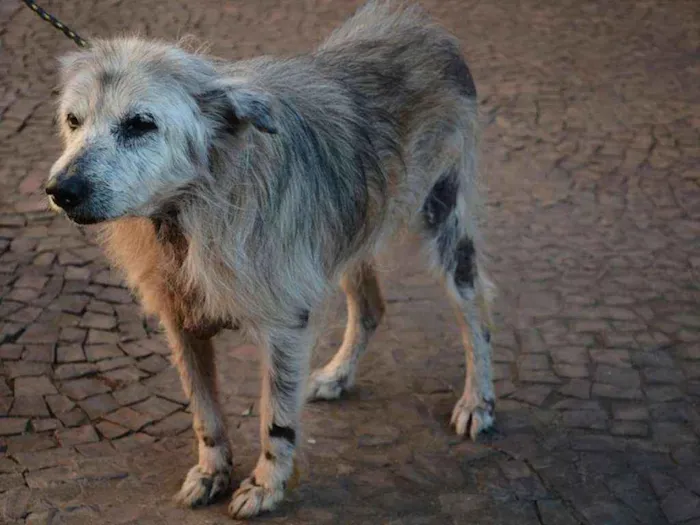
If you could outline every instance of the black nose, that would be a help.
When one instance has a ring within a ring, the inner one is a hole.
[[[74,175],[66,177],[65,174],[60,174],[52,179],[46,186],[45,192],[52,197],[56,205],[66,210],[76,207],[83,202],[88,195],[89,191],[89,185],[85,179],[78,175]]]

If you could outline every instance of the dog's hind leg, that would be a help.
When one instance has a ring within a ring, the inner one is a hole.
[[[266,351],[262,376],[262,393],[260,407],[261,454],[251,476],[244,480],[234,494],[228,511],[233,518],[247,518],[272,509],[283,499],[285,490],[294,470],[295,451],[300,431],[300,414],[305,398],[304,391],[308,374],[310,354],[317,337],[309,325],[295,328],[268,330],[260,339]]]
[[[206,505],[229,490],[232,471],[232,454],[221,410],[217,399],[216,376],[213,345],[210,339],[200,339],[185,331],[176,323],[163,319],[175,362],[186,394],[190,400],[193,414],[193,425],[198,442],[199,459],[197,464],[189,471],[180,491],[175,497],[176,501],[189,506]]]
[[[364,262],[360,267],[344,276],[341,285],[346,295],[348,316],[346,329],[342,345],[330,362],[313,373],[310,379],[307,394],[309,399],[336,399],[354,384],[355,375],[359,359],[366,347],[370,337],[375,330],[384,314],[385,307],[380,288],[375,272],[370,264]]]
[[[459,435],[468,434],[473,440],[482,431],[492,426],[494,419],[495,396],[493,391],[490,334],[490,320],[489,305],[492,286],[479,262],[478,246],[475,242],[477,226],[472,210],[467,209],[467,202],[463,192],[469,191],[469,181],[455,168],[446,172],[433,187],[423,207],[423,214],[428,249],[434,266],[443,279],[449,295],[455,306],[461,328],[466,358],[466,375],[464,392],[454,408],[451,421]]]

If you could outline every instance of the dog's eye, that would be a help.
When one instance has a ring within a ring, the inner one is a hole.
[[[81,124],[80,120],[72,113],[68,113],[66,117],[66,121],[68,125],[71,130],[75,130],[79,128]]]
[[[124,121],[122,125],[125,135],[132,137],[138,137],[157,130],[158,129],[156,124],[150,115],[142,115],[138,114],[128,118]]]

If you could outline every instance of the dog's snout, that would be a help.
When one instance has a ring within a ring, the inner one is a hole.
[[[60,174],[52,179],[46,186],[45,190],[48,195],[51,196],[55,204],[64,210],[68,210],[77,206],[83,202],[87,197],[89,193],[89,184],[84,177],[78,175],[66,176],[66,174]]]

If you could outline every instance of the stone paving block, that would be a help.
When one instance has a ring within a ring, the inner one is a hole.
[[[0,344],[0,360],[6,361],[7,360],[15,360],[20,358],[22,354],[23,349],[23,345],[12,344],[8,343]]]
[[[21,361],[14,362],[8,362],[4,363],[5,373],[10,380],[18,377],[39,376],[49,375],[51,372],[51,366],[46,363]],[[41,379],[42,383],[45,380]]]
[[[597,365],[595,373],[595,382],[602,383],[608,385],[612,385],[620,388],[629,389],[639,388],[640,384],[639,372],[635,370],[621,368],[604,365]]]
[[[116,449],[123,452],[128,452],[134,450],[138,450],[154,442],[157,439],[147,434],[141,433],[135,433],[115,440],[113,443]]]
[[[51,418],[44,418],[42,419],[33,419],[31,422],[31,426],[34,432],[41,432],[52,431],[63,427],[59,420]]]
[[[89,361],[97,361],[114,358],[123,357],[124,355],[117,345],[111,344],[87,344],[85,347],[85,352],[86,356]]]
[[[647,424],[643,422],[633,421],[614,421],[609,429],[613,435],[641,437],[649,436],[649,428]]]
[[[153,350],[147,346],[142,345],[139,341],[138,343],[130,343],[122,344],[121,347],[124,351],[124,352],[132,357],[137,358],[147,357],[153,353]]]
[[[684,398],[683,394],[678,387],[670,385],[665,386],[649,386],[644,389],[645,394],[648,399],[653,402],[666,402],[678,400]]]
[[[7,416],[13,403],[13,397],[9,396],[2,396],[0,399],[0,416]]]
[[[56,445],[56,443],[52,436],[45,434],[40,434],[24,433],[26,434],[10,436],[6,438],[7,448],[7,453],[11,455],[21,452],[34,452],[49,449],[53,449]]]
[[[6,382],[5,381],[5,380],[0,378],[0,395],[1,395],[5,397],[11,397],[12,395],[12,390],[8,387]]]
[[[57,417],[65,427],[75,427],[83,425],[88,422],[88,417],[80,408],[76,407],[72,409],[63,413],[57,414]]]
[[[72,409],[75,405],[70,399],[63,395],[58,394],[54,395],[51,395],[44,397],[50,409],[53,414],[59,414],[67,412]]]
[[[525,462],[517,460],[505,460],[498,463],[506,478],[511,480],[526,477],[533,475],[532,472]]]
[[[112,306],[108,303],[94,299],[91,299],[87,306],[88,311],[106,315],[114,315],[114,310]]]
[[[189,401],[182,388],[178,374],[174,367],[169,367],[161,372],[149,378],[143,380],[143,384],[151,391],[156,394],[167,399],[183,405],[188,404]],[[254,393],[257,397],[258,392],[258,388],[256,385]]]
[[[662,509],[666,517],[672,524],[685,522],[691,519],[700,517],[700,498],[696,495],[687,490],[679,487],[668,494],[661,503]]]
[[[60,328],[50,323],[37,323],[31,324],[22,334],[17,341],[20,344],[55,344],[58,340]]]
[[[494,387],[496,394],[497,398],[502,398],[507,396],[515,392],[516,388],[512,381],[508,380],[503,380],[501,381],[496,381]]]
[[[607,398],[633,400],[639,400],[643,399],[643,395],[641,389],[637,388],[626,388],[615,385],[608,384],[594,383],[592,387],[592,395]]]
[[[551,387],[544,385],[534,385],[519,389],[513,394],[510,396],[514,399],[526,402],[533,405],[537,406],[541,405],[552,390]]]
[[[650,384],[655,383],[666,383],[679,384],[683,382],[684,378],[683,371],[670,368],[645,368],[643,371],[643,376],[646,382]]]
[[[153,418],[153,420],[157,421],[177,411],[182,409],[181,405],[172,402],[156,396],[153,396],[131,407],[136,411]]]
[[[148,374],[134,366],[122,367],[101,373],[101,377],[108,381],[112,385],[116,387],[138,381],[148,376]]]
[[[109,414],[104,418],[111,422],[118,424],[133,431],[137,431],[153,421],[152,417],[137,411],[128,407],[123,407]]]
[[[119,333],[89,328],[86,343],[88,345],[99,345],[106,344],[113,345],[118,343],[120,339]]]
[[[97,369],[101,372],[105,372],[120,368],[136,365],[133,358],[126,356],[121,356],[102,360],[96,363]]]
[[[14,386],[14,394],[16,397],[25,396],[37,396],[54,394],[58,393],[55,387],[51,382],[48,377],[42,376],[35,377],[19,377],[15,379]]]
[[[150,395],[149,390],[139,383],[133,383],[121,389],[115,390],[113,394],[115,398],[120,405],[130,405],[148,398]]]
[[[27,345],[22,355],[22,359],[29,361],[35,361],[47,363],[54,363],[54,345]]]
[[[130,293],[127,289],[110,286],[106,286],[97,296],[99,300],[115,304],[129,304],[133,302],[133,299]]]
[[[109,392],[111,389],[106,383],[96,378],[90,377],[66,381],[62,382],[60,386],[61,392],[73,400],[81,400],[93,395]]]
[[[85,339],[88,332],[84,329],[78,328],[67,326],[69,327],[63,326],[59,333],[59,341],[67,343],[77,343],[79,344],[86,340]]]
[[[6,519],[13,520],[18,520],[22,519],[29,514],[31,491],[25,487],[17,487],[0,494],[0,505],[3,510],[3,515]],[[14,523],[22,523],[18,521]]]
[[[158,337],[141,340],[139,343],[140,346],[147,349],[152,353],[157,353],[166,356],[170,356],[171,352],[169,347],[162,336]]]
[[[537,501],[537,509],[542,521],[542,525],[578,525],[579,521],[577,520],[560,500],[550,500],[544,499]]]
[[[653,368],[651,369],[666,368],[672,368],[674,365],[673,359],[667,351],[656,349],[648,351],[637,351],[631,353],[631,359],[633,364],[640,367],[645,366]]]
[[[170,362],[165,359],[159,355],[154,354],[137,362],[137,367],[151,374],[157,373],[161,371],[170,366]]]
[[[66,312],[74,314],[82,314],[90,300],[90,297],[86,295],[61,295],[51,306],[52,309],[59,309]]]
[[[10,416],[39,417],[47,417],[51,416],[42,396],[17,396],[12,404],[12,408],[10,412]]]
[[[652,431],[654,440],[660,443],[678,445],[676,444],[692,443],[697,440],[697,436],[685,425],[679,423],[669,422],[652,422]]]
[[[613,403],[613,415],[615,419],[638,421],[643,421],[649,419],[649,410],[646,406],[638,404],[634,405],[617,403]]]
[[[13,454],[13,457],[23,469],[27,469],[31,471],[38,470],[59,465],[71,465],[78,455],[70,448],[53,448],[55,449],[44,450],[36,452],[22,452]]]
[[[90,272],[89,268],[83,267],[73,266],[67,265],[64,272],[64,277],[69,281],[88,281],[90,277]]]
[[[79,378],[95,374],[97,371],[97,366],[92,363],[83,363],[78,363],[64,364],[56,366],[54,370],[54,378],[60,381]]]
[[[75,446],[76,450],[83,456],[90,458],[103,458],[115,455],[116,453],[115,449],[109,441],[101,441],[99,442],[77,445]]]
[[[546,498],[551,496],[541,482],[537,476],[530,476],[528,477],[523,477],[511,480],[510,483],[512,489],[515,495],[519,500],[534,501],[541,499]]]
[[[119,341],[123,343],[131,342],[137,340],[143,340],[147,337],[147,333],[142,323],[138,322],[119,323],[118,326]]]
[[[59,344],[56,350],[56,361],[59,363],[71,363],[80,362],[85,360],[85,356],[81,345],[77,344]]]
[[[598,430],[604,430],[607,428],[608,416],[603,410],[571,410],[569,411],[565,411],[562,416],[562,423],[565,427],[572,428],[584,428]]]
[[[545,354],[521,354],[517,361],[517,365],[520,370],[548,370],[550,367],[549,360]]]
[[[119,425],[112,423],[108,421],[102,421],[99,423],[97,423],[96,427],[100,434],[105,438],[110,440],[118,438],[128,433],[129,433],[129,429],[123,427]]]
[[[105,393],[90,397],[78,402],[78,404],[91,420],[93,420],[103,416],[117,409],[119,405],[110,393]]]
[[[639,522],[628,507],[614,500],[606,501],[602,501],[598,500],[587,505],[577,506],[577,510],[591,523],[613,523],[617,525],[632,525]]]
[[[100,330],[110,330],[116,327],[116,318],[112,315],[107,315],[90,312],[83,315],[80,326],[84,328],[90,328]]]
[[[91,424],[78,427],[59,431],[55,434],[63,447],[73,446],[79,444],[96,442],[100,439]]]
[[[576,379],[587,378],[590,374],[588,365],[576,365],[568,364],[562,363],[564,364],[555,364],[553,367],[555,374],[561,378],[571,378]]]
[[[176,435],[192,427],[192,418],[190,415],[183,412],[177,412],[152,425],[145,427],[142,431],[155,437],[161,437],[173,435]]]
[[[519,379],[524,382],[555,384],[563,383],[561,379],[557,377],[554,373],[548,370],[520,370],[518,374]]]
[[[24,485],[24,479],[21,474],[0,474],[0,492],[4,492],[12,488]]]
[[[20,434],[26,430],[29,422],[28,418],[0,418],[0,436],[5,436],[9,435]]]
[[[590,354],[591,358],[594,363],[608,365],[615,367],[620,367],[627,368],[631,366],[630,359],[630,354],[629,350],[623,349],[591,349]]]
[[[51,467],[37,471],[28,472],[25,476],[25,480],[30,489],[43,489],[60,484],[65,483],[69,480],[72,474],[71,468],[64,466],[57,466],[55,467]]]

